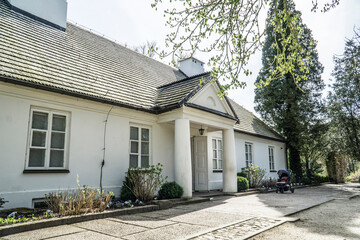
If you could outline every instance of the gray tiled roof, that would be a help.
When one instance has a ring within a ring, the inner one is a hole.
[[[69,91],[141,108],[148,109],[154,106],[158,86],[186,78],[181,72],[167,65],[161,63],[104,38],[69,23],[65,32],[59,30],[11,10],[4,0],[0,0],[0,75],[32,83]]]
[[[263,122],[252,113],[241,106],[231,99],[229,99],[230,102],[234,110],[235,111],[240,122],[240,124],[236,124],[234,127],[235,130],[252,134],[256,136],[257,135],[266,137],[276,139],[283,141],[285,141],[285,139],[279,134],[272,129]]]
[[[169,84],[167,84],[158,88],[158,94],[155,103],[157,107],[163,108],[168,106],[172,106],[180,103],[188,98],[194,94],[198,91],[205,85],[209,82],[210,78],[210,73],[205,73],[183,80],[179,81]],[[203,83],[200,85],[200,81]]]

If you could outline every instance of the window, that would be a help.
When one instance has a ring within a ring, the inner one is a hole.
[[[268,149],[269,155],[269,164],[270,170],[275,170],[274,161],[274,149],[273,147],[269,147]]]
[[[213,169],[222,169],[222,154],[222,140],[218,139],[212,139],[213,155]]]
[[[246,167],[249,167],[253,162],[253,151],[252,146],[254,146],[250,143],[245,143],[245,155]]]
[[[131,126],[130,129],[130,160],[129,158],[130,163],[130,167],[148,167],[149,165],[150,151],[150,130],[147,128],[137,127]]]
[[[66,164],[65,160],[67,153],[68,127],[69,115],[67,114],[49,110],[31,109],[31,117],[29,131],[29,143],[27,161],[27,169],[64,169]]]

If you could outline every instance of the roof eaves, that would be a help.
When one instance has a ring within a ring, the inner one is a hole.
[[[195,108],[200,110],[208,112],[214,114],[237,121],[238,119],[226,113],[225,113],[215,110],[201,106],[196,104],[190,103],[184,103],[184,106]]]
[[[210,72],[207,72],[203,73],[189,77],[176,81],[166,84],[162,85],[156,88],[159,90],[162,88],[169,87],[169,86],[177,84],[183,82],[193,79],[198,77],[203,76],[210,74]]]
[[[259,134],[252,133],[236,129],[234,129],[234,131],[240,133],[253,136],[256,137],[262,138],[266,139],[280,142],[287,143],[288,141],[281,136],[278,136],[282,138],[281,139],[270,137]]]

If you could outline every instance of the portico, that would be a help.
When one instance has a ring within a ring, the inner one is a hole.
[[[223,192],[237,192],[236,171],[235,142],[233,126],[237,120],[229,116],[224,116],[191,107],[185,106],[181,108],[161,115],[159,118],[159,123],[170,123],[174,124],[174,180],[183,187],[184,191],[183,197],[192,197],[193,190],[199,190],[192,187],[197,184],[204,184],[202,190],[209,190],[208,182],[209,172],[212,171],[212,166],[208,166],[212,158],[209,153],[209,149],[211,145],[207,144],[209,135],[214,132],[221,133],[223,144],[222,174]],[[201,136],[198,130],[200,126],[205,129],[205,133]],[[190,139],[198,139],[199,141],[193,141]]]

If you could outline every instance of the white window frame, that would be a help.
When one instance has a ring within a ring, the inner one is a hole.
[[[251,165],[249,164],[254,164],[254,158],[253,143],[247,142],[245,142],[245,166],[248,167]],[[250,145],[250,152],[248,150],[249,148]],[[251,160],[250,157],[248,156],[251,156]],[[250,153],[250,155],[248,154]]]
[[[212,152],[213,166],[213,170],[222,170],[223,163],[223,142],[221,138],[212,138],[211,145],[212,143]],[[222,157],[220,160],[219,157],[219,151],[221,151],[221,155]],[[217,142],[216,143],[216,145],[214,148],[213,141]],[[220,166],[219,162],[221,162],[221,168],[218,166]],[[216,155],[213,153],[216,152]],[[221,148],[218,147],[221,146]],[[220,145],[219,143],[220,141]],[[215,164],[216,162],[216,166]]]
[[[25,169],[28,170],[68,170],[68,159],[70,127],[70,113],[68,112],[38,107],[31,107],[30,112],[30,116],[28,130],[28,136]],[[50,167],[50,162],[51,140],[51,132],[53,132],[52,127],[53,115],[58,115],[66,117],[65,133],[64,142],[64,152],[63,167]],[[36,148],[41,149],[45,149],[45,157],[44,166],[42,167],[36,166],[38,167],[33,167],[29,166],[30,150],[31,148],[36,149]],[[48,123],[47,130],[37,129],[32,129],[33,115],[34,112],[39,112],[48,114]],[[46,133],[45,147],[36,147],[32,146],[32,139],[34,130],[35,131],[47,132]]]
[[[149,167],[152,163],[152,157],[151,159],[152,154],[152,150],[151,152],[152,146],[152,134],[151,127],[143,125],[134,124],[130,124],[129,129],[129,155],[128,153],[129,159],[129,167],[131,167],[130,164],[130,155],[137,155],[138,157],[138,166],[136,167],[141,167],[141,156],[145,156],[141,151],[141,144],[145,141],[141,141],[141,131],[142,129],[146,129],[149,130],[149,142],[148,140],[149,146],[149,152],[147,155],[149,158]],[[138,128],[138,140],[132,140],[131,137],[131,127]],[[138,153],[132,153],[131,150],[131,142],[138,142]]]
[[[269,146],[268,148],[269,164],[270,171],[274,171],[275,169],[274,153],[274,146]]]

